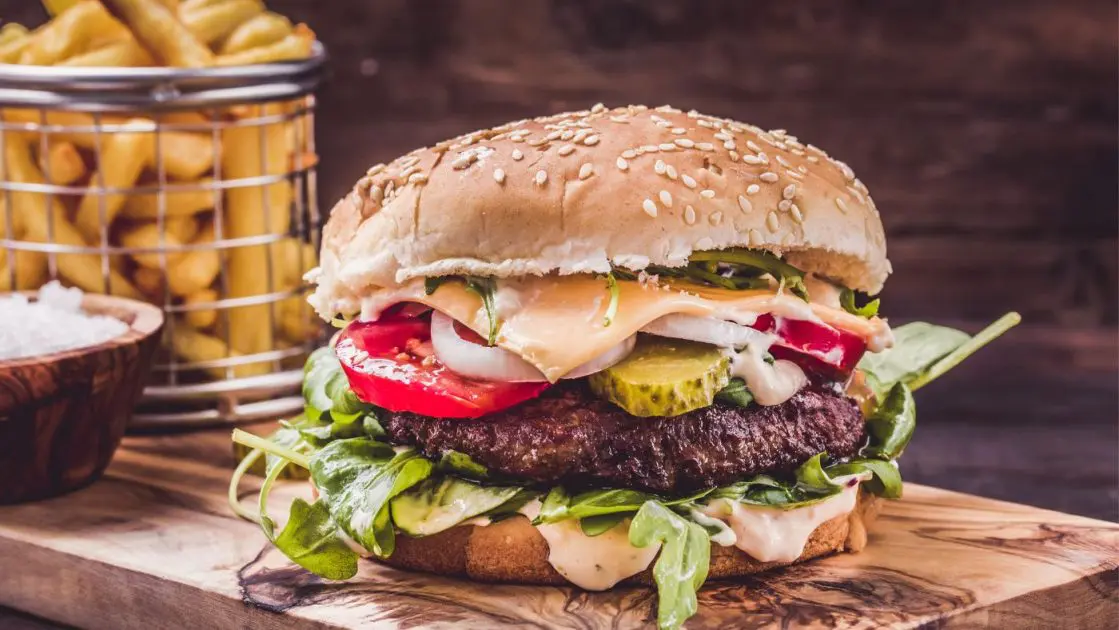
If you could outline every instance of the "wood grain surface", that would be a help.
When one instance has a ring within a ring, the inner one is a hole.
[[[330,584],[295,567],[266,544],[256,525],[235,520],[225,506],[224,491],[231,462],[225,430],[187,435],[128,438],[105,477],[85,490],[38,503],[0,508],[0,604],[59,621],[89,628],[150,628],[155,619],[161,628],[324,628],[347,627],[419,628],[512,626],[590,628],[647,626],[655,597],[649,588],[624,588],[605,593],[587,593],[570,588],[487,585],[395,570],[365,562],[358,580]],[[991,625],[1020,628],[1041,627],[1111,628],[1119,621],[1115,574],[1119,561],[1119,525],[910,484],[904,500],[888,503],[863,554],[839,556],[739,581],[707,585],[700,594],[700,611],[688,628],[764,627],[775,624],[852,628],[879,625]],[[279,510],[287,497],[306,492],[305,484],[287,484],[273,501]]]

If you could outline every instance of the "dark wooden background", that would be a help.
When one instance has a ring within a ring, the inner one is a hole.
[[[327,209],[369,165],[455,134],[519,117],[604,104],[668,103],[771,127],[783,127],[850,163],[870,188],[884,217],[895,272],[884,294],[884,310],[896,323],[921,318],[974,330],[1008,310],[1020,310],[1027,324],[919,396],[921,426],[903,469],[914,480],[1116,520],[1119,501],[1119,336],[1117,80],[1117,13],[1115,0],[1010,0],[919,2],[826,1],[772,2],[658,0],[270,0],[270,7],[312,25],[331,52],[331,83],[322,91],[318,135],[322,157],[320,200]],[[37,24],[43,16],[36,2],[0,0],[0,16]]]

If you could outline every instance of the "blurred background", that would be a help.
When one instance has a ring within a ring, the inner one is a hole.
[[[512,119],[594,105],[665,104],[787,130],[848,162],[872,191],[884,218],[895,272],[883,296],[884,311],[894,323],[922,319],[975,331],[1008,310],[1020,310],[1026,323],[919,396],[920,428],[902,469],[914,481],[1114,520],[1119,499],[1119,291],[1119,180],[1116,4],[1112,0],[885,3],[857,1],[761,3],[671,0],[394,0],[330,2],[271,0],[268,7],[312,26],[331,54],[331,79],[321,93],[317,120],[320,204],[328,209],[370,165],[450,136]],[[0,17],[36,25],[46,18],[38,3],[0,0]]]

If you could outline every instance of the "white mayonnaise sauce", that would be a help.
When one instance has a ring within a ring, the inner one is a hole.
[[[638,573],[649,567],[660,549],[659,543],[642,548],[635,547],[630,544],[628,535],[629,519],[625,519],[612,529],[593,537],[583,535],[577,519],[569,519],[558,523],[537,525],[536,529],[549,545],[549,563],[569,582],[586,590],[596,591],[609,589],[622,580]],[[539,514],[540,502],[536,500],[522,507],[520,512],[531,520]]]
[[[839,494],[809,506],[786,509],[751,506],[726,499],[716,499],[704,507],[704,513],[727,523],[734,532],[736,538],[734,546],[761,562],[791,562],[801,555],[813,531],[823,523],[839,516],[851,513],[855,507],[859,484],[853,482]]]
[[[747,345],[744,350],[731,354],[731,375],[743,379],[758,404],[765,406],[778,405],[788,400],[807,384],[807,378],[801,368],[793,362],[785,360],[776,360],[772,365],[765,362],[764,357],[769,345],[755,342]]]

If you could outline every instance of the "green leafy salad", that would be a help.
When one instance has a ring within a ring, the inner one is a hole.
[[[866,414],[867,440],[856,457],[839,462],[819,453],[787,476],[759,475],[684,496],[662,496],[632,489],[535,487],[495,474],[463,453],[448,450],[437,459],[429,459],[412,447],[389,444],[382,426],[384,411],[357,398],[332,348],[315,351],[305,365],[305,411],[265,438],[236,430],[232,439],[251,450],[234,473],[229,492],[231,507],[241,516],[258,522],[268,539],[296,564],[324,578],[342,581],[357,574],[359,549],[382,559],[393,554],[398,536],[429,536],[467,522],[484,523],[517,516],[526,505],[539,501],[533,524],[576,521],[584,536],[598,536],[617,527],[628,527],[628,539],[634,547],[661,546],[652,570],[659,596],[657,619],[661,628],[676,628],[697,611],[697,591],[707,577],[712,539],[726,533],[723,522],[703,517],[703,508],[716,499],[752,506],[788,509],[809,505],[839,494],[857,477],[865,490],[889,499],[902,496],[902,480],[895,461],[904,451],[915,429],[914,391],[935,379],[1019,321],[1012,312],[975,336],[920,322],[895,328],[895,345],[885,352],[865,355],[857,366],[874,398]],[[277,479],[292,465],[306,472],[318,493],[314,503],[295,498],[279,526],[268,503]],[[265,474],[256,511],[243,507],[237,490],[241,477],[263,457]],[[714,399],[717,404],[744,406],[756,404],[741,378],[720,383]],[[679,272],[719,284],[725,281],[749,283],[750,279],[732,280],[710,272],[701,259]],[[794,268],[767,270],[798,294],[805,288]],[[852,294],[842,297],[846,309],[869,318],[877,309],[877,301],[858,307]],[[485,295],[488,287],[475,284],[471,289]]]

